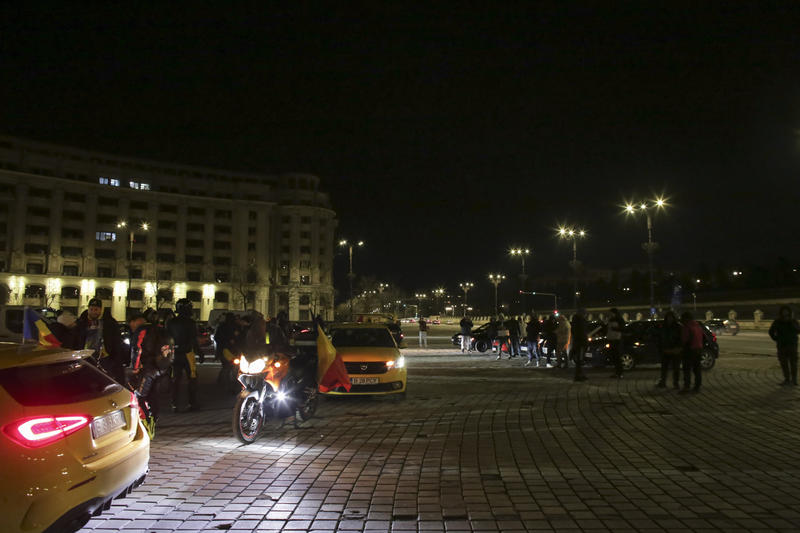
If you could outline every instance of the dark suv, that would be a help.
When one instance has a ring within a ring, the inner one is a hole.
[[[623,332],[621,355],[624,370],[630,370],[641,364],[660,364],[659,341],[663,320],[643,320],[627,322]],[[586,356],[592,366],[605,366],[613,364],[609,354],[609,345],[605,336],[597,336],[590,341]],[[714,366],[719,354],[719,347],[717,343],[716,336],[709,328],[701,324],[704,336],[701,363],[703,370],[709,370]]]

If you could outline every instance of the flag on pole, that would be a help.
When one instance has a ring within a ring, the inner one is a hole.
[[[43,318],[30,307],[25,307],[24,311],[23,328],[23,341],[28,340],[32,340],[37,341],[39,345],[51,347],[57,347],[62,345],[58,339],[50,330]]]
[[[318,326],[317,346],[318,360],[317,378],[320,392],[328,392],[339,387],[344,387],[348,392],[351,388],[350,379],[341,356],[337,354],[335,349],[321,327]]]

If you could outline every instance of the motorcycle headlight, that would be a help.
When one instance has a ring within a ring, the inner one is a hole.
[[[259,373],[263,371],[266,366],[266,362],[263,358],[259,358],[249,364],[249,369],[248,373]]]
[[[247,360],[243,355],[239,360],[240,370],[243,373],[248,373],[249,365],[248,361]]]

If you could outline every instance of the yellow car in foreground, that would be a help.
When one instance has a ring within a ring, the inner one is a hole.
[[[365,324],[339,324],[331,326],[331,341],[336,350],[337,355],[341,356],[350,377],[351,387],[349,392],[340,387],[325,394],[334,395],[366,395],[405,394],[407,378],[405,361],[389,329],[384,325],[377,323]]]
[[[125,496],[144,481],[149,461],[149,438],[141,422],[138,404],[134,395],[84,359],[90,352],[41,347],[33,345],[0,344],[0,468],[2,480],[0,487],[0,532],[69,532],[79,530],[91,517],[109,509],[113,499]]]

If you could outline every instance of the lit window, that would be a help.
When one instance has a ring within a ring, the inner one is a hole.
[[[139,183],[134,181],[130,181],[129,184],[130,188],[134,189],[138,189],[140,188],[140,184]]]
[[[116,233],[114,232],[96,232],[96,240],[99,241],[107,241],[112,242],[116,240]]]
[[[140,189],[143,190],[150,190],[150,184],[146,183],[141,183]]]
[[[118,187],[120,186],[120,182],[118,179],[110,178],[109,180],[109,184],[112,186]]]
[[[103,177],[99,177],[99,184],[108,185],[109,183],[109,178]]]

